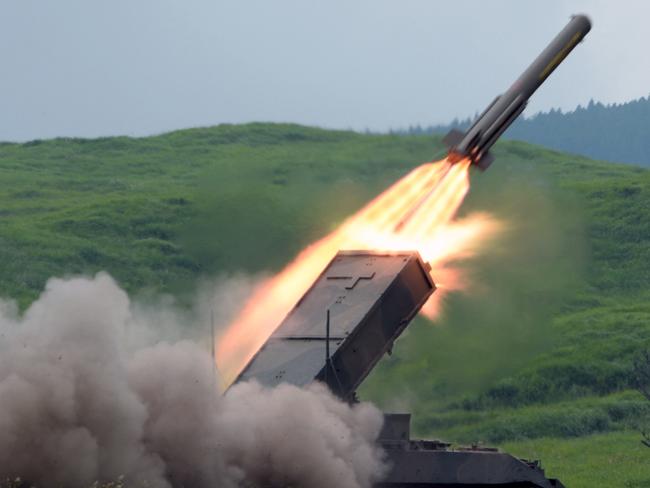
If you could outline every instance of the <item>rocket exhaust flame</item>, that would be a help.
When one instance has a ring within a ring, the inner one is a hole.
[[[438,162],[423,164],[413,170],[348,219],[335,231],[304,249],[289,265],[258,290],[245,305],[240,313],[218,340],[216,357],[217,365],[226,384],[230,383],[265,342],[279,324],[339,250],[405,251],[416,250],[431,267],[431,274],[439,289],[421,310],[429,319],[437,316],[440,301],[445,291],[463,289],[466,285],[459,270],[453,268],[453,261],[473,256],[478,246],[500,229],[501,224],[488,214],[475,214],[460,220],[453,220],[469,189],[469,159],[453,163],[445,159]]]
[[[395,228],[395,232],[400,232],[413,215],[417,212],[420,208],[429,198],[436,190],[444,180],[444,178],[449,171],[450,171],[452,167],[451,165],[447,165],[439,171],[439,175],[436,182],[434,186],[422,197],[416,205],[412,207],[409,211],[400,221]]]
[[[232,381],[268,338],[339,250],[405,251],[417,249],[423,259],[431,265],[431,274],[439,289],[446,290],[465,288],[461,273],[450,264],[454,261],[471,256],[479,239],[483,240],[498,230],[500,224],[487,214],[474,215],[457,222],[454,218],[469,188],[468,172],[471,164],[485,170],[491,162],[490,148],[522,112],[531,96],[592,28],[590,21],[585,15],[576,15],[505,93],[495,99],[466,132],[452,131],[443,140],[451,147],[448,156],[440,162],[423,164],[409,173],[345,222],[339,229],[303,250],[294,261],[255,294],[219,340],[216,360],[226,382]],[[439,290],[421,310],[431,319],[436,316],[442,294]]]

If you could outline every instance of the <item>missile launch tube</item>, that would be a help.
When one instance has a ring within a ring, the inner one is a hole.
[[[524,72],[505,93],[495,99],[486,110],[474,123],[464,135],[458,132],[448,134],[445,141],[452,146],[450,150],[450,160],[455,161],[468,157],[477,165],[483,169],[489,165],[491,159],[487,153],[490,148],[503,133],[521,113],[524,109],[530,97],[585,36],[591,28],[591,23],[585,15],[576,15]]]

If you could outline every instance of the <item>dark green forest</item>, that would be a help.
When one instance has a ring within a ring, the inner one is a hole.
[[[578,106],[574,111],[564,112],[556,109],[531,116],[519,118],[504,134],[504,139],[520,140],[558,150],[587,156],[596,159],[650,166],[650,97],[643,97],[637,100],[619,104],[606,105],[592,100],[586,107]],[[461,120],[454,120],[450,124],[434,125],[426,127],[413,126],[397,133],[422,134],[445,134],[452,128],[466,129],[471,124],[472,118]]]

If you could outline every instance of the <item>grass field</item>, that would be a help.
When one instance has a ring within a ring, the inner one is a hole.
[[[650,463],[648,463],[648,449],[640,443],[636,432],[623,431],[613,433],[592,435],[571,440],[547,438],[539,438],[532,440],[506,443],[502,447],[509,452],[530,459],[542,459],[547,476],[557,477],[568,487],[577,488],[612,487],[641,488],[650,487]]]
[[[636,430],[648,415],[648,406],[630,387],[631,358],[650,342],[650,172],[640,168],[594,161],[516,142],[498,143],[495,164],[486,172],[472,175],[472,190],[461,212],[489,211],[508,224],[508,232],[496,242],[486,243],[482,255],[464,265],[477,286],[467,293],[450,295],[436,325],[418,318],[395,347],[395,353],[380,364],[360,393],[388,409],[413,411],[415,433],[454,441],[495,443],[524,456],[540,457],[551,473],[569,481],[567,486],[647,486],[650,451],[639,444]],[[306,244],[324,234],[410,168],[444,153],[439,139],[422,136],[367,135],[286,125],[252,124],[188,130],[147,138],[64,139],[0,145],[0,296],[16,299],[23,309],[38,295],[49,277],[108,270],[133,296],[170,292],[183,303],[192,297],[201,279],[230,274],[278,270]]]

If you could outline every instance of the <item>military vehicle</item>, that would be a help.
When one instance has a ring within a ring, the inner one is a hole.
[[[240,374],[235,382],[254,380],[271,387],[284,382],[302,387],[314,381],[324,382],[340,398],[349,402],[356,402],[356,390],[383,355],[391,352],[395,342],[434,291],[435,285],[430,275],[430,268],[415,251],[391,253],[360,251],[341,251],[333,259]],[[410,413],[386,414],[379,442],[387,455],[390,471],[377,487],[386,488],[499,487],[533,487],[546,488],[564,486],[557,480],[546,478],[539,462],[522,460],[492,448],[474,446],[453,448],[449,443],[433,440],[415,440],[410,438]]]

